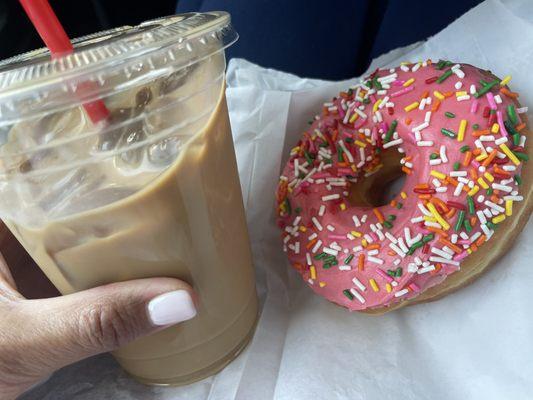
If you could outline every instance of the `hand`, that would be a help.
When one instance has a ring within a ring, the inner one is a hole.
[[[141,336],[152,333],[174,324],[193,318],[196,314],[192,291],[186,283],[173,278],[151,278],[111,284],[61,297],[28,300],[19,293],[12,275],[0,253],[0,400],[14,399],[30,387],[57,369],[79,360],[96,354],[113,350]],[[0,241],[4,247],[5,231]],[[14,239],[11,235],[9,239],[12,249]]]

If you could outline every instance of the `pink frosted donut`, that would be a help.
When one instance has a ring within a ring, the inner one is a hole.
[[[510,245],[506,241],[521,230],[531,213],[531,173],[527,172],[529,148],[525,149],[527,127],[524,107],[517,102],[518,95],[507,87],[510,77],[500,80],[488,72],[469,65],[442,61],[434,64],[430,60],[389,69],[379,69],[323,106],[322,115],[317,116],[294,148],[283,170],[277,192],[278,223],[282,231],[283,246],[292,265],[315,292],[330,301],[352,310],[386,311],[408,303],[410,299],[427,300],[441,296],[474,279]],[[400,193],[384,204],[382,193],[389,182],[403,172],[406,178]]]

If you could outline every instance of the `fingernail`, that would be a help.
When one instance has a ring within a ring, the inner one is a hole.
[[[191,319],[196,315],[196,309],[190,294],[185,290],[176,290],[176,291],[165,293],[154,298],[149,302],[147,307],[149,316],[152,323],[157,326],[170,325]]]

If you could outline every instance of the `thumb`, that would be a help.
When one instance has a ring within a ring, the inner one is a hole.
[[[192,290],[186,283],[173,278],[150,278],[111,284],[64,296],[50,299],[21,301],[18,308],[19,322],[25,325],[19,332],[25,332],[27,345],[26,349],[34,349],[40,360],[32,360],[46,369],[53,370],[86,357],[115,349],[141,336],[149,334],[174,324],[193,318],[196,314]],[[34,354],[31,350],[25,354]]]

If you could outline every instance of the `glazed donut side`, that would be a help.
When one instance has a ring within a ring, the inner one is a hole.
[[[526,172],[527,181],[521,182],[520,172],[528,154],[524,152],[526,125],[524,112],[507,86],[508,77],[502,81],[472,66],[442,62],[435,64],[428,61],[375,72],[367,79],[324,105],[323,115],[317,118],[294,149],[281,177],[277,195],[283,241],[291,262],[315,291],[329,300],[353,310],[366,310],[373,313],[386,311],[408,303],[428,300],[453,290],[478,275],[503,251],[500,237],[508,224],[518,228],[530,214],[530,173]],[[408,175],[400,196],[388,204],[376,204],[380,196],[374,195],[401,170],[391,161],[397,149],[402,153],[401,168]],[[490,238],[498,240],[489,251],[475,252]],[[523,185],[525,196],[518,194],[519,183]]]

